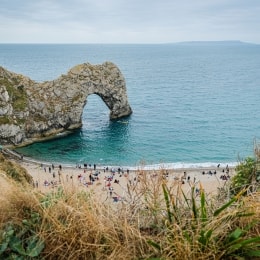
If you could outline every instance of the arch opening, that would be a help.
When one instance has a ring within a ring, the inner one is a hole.
[[[109,116],[110,110],[102,99],[98,94],[92,94],[87,97],[86,102],[83,108],[82,119],[82,128],[85,129],[97,129],[101,128],[105,126],[109,123]]]

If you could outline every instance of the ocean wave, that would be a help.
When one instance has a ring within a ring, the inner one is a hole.
[[[148,165],[142,164],[134,166],[110,165],[96,164],[96,169],[100,170],[105,168],[103,167],[107,167],[110,169],[115,168],[113,169],[118,169],[118,168],[126,170],[126,169],[131,170],[150,170],[171,169],[189,169],[214,168],[218,167],[223,168],[227,166],[231,167],[235,167],[240,163],[236,162],[203,162],[193,163],[179,162],[175,162],[173,163],[164,163],[152,164]],[[62,165],[63,167],[70,168],[75,168],[79,166],[78,164],[69,164],[61,162],[47,162],[42,160],[38,160],[30,157],[23,156],[23,161],[30,163],[36,164],[49,165],[53,164],[53,163]],[[9,149],[4,149],[6,153],[7,153],[19,159],[21,159],[21,154]]]
[[[232,167],[232,168],[237,166],[238,164],[238,162],[220,162],[218,163],[214,162],[210,162],[190,163],[180,162],[177,162],[173,163],[164,163],[148,165],[132,166],[126,166],[122,167],[123,169],[136,170],[142,169],[145,170],[151,170],[170,169],[191,169],[210,168],[215,168],[219,165],[220,168],[223,168],[227,166]]]

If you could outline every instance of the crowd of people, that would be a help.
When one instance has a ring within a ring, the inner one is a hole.
[[[34,178],[34,182],[33,184],[34,188],[40,189],[44,192],[47,192],[51,189],[64,185],[67,187],[78,187],[82,189],[91,189],[106,195],[104,199],[111,198],[114,202],[122,200],[127,184],[131,185],[138,180],[138,174],[133,170],[125,169],[122,167],[97,166],[96,164],[82,164],[84,165],[77,164],[76,167],[62,167],[62,165],[46,164],[40,164],[40,171],[38,178]],[[172,169],[163,171],[163,177],[166,181],[170,180],[176,183],[179,183],[188,188],[194,185],[197,196],[200,194],[200,186],[199,184],[202,178],[204,183],[210,181],[213,183],[215,179],[226,181],[230,179],[230,170],[228,166],[224,167],[218,166],[212,169],[203,169],[201,172],[201,177],[198,173],[191,169],[186,170],[182,172]],[[159,173],[158,169],[149,171],[151,178],[157,178]]]

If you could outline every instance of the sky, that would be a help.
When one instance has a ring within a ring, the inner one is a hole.
[[[235,40],[260,44],[260,0],[0,0],[0,43],[171,43],[187,41],[212,41]]]

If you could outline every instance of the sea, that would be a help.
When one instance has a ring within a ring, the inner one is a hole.
[[[237,42],[194,42],[193,43],[163,44],[0,44],[0,66],[17,73],[25,75],[38,82],[50,81],[66,73],[75,65],[83,63],[100,64],[106,61],[111,61],[117,65],[125,77],[128,97],[133,112],[131,116],[113,121],[109,120],[109,110],[98,95],[90,95],[87,99],[82,118],[83,127],[65,136],[60,135],[53,139],[16,149],[16,151],[34,160],[70,165],[89,164],[101,166],[139,167],[143,166],[152,167],[171,167],[175,168],[198,167],[209,167],[217,164],[234,165],[247,157],[254,155],[254,143],[260,139],[260,45]]]

